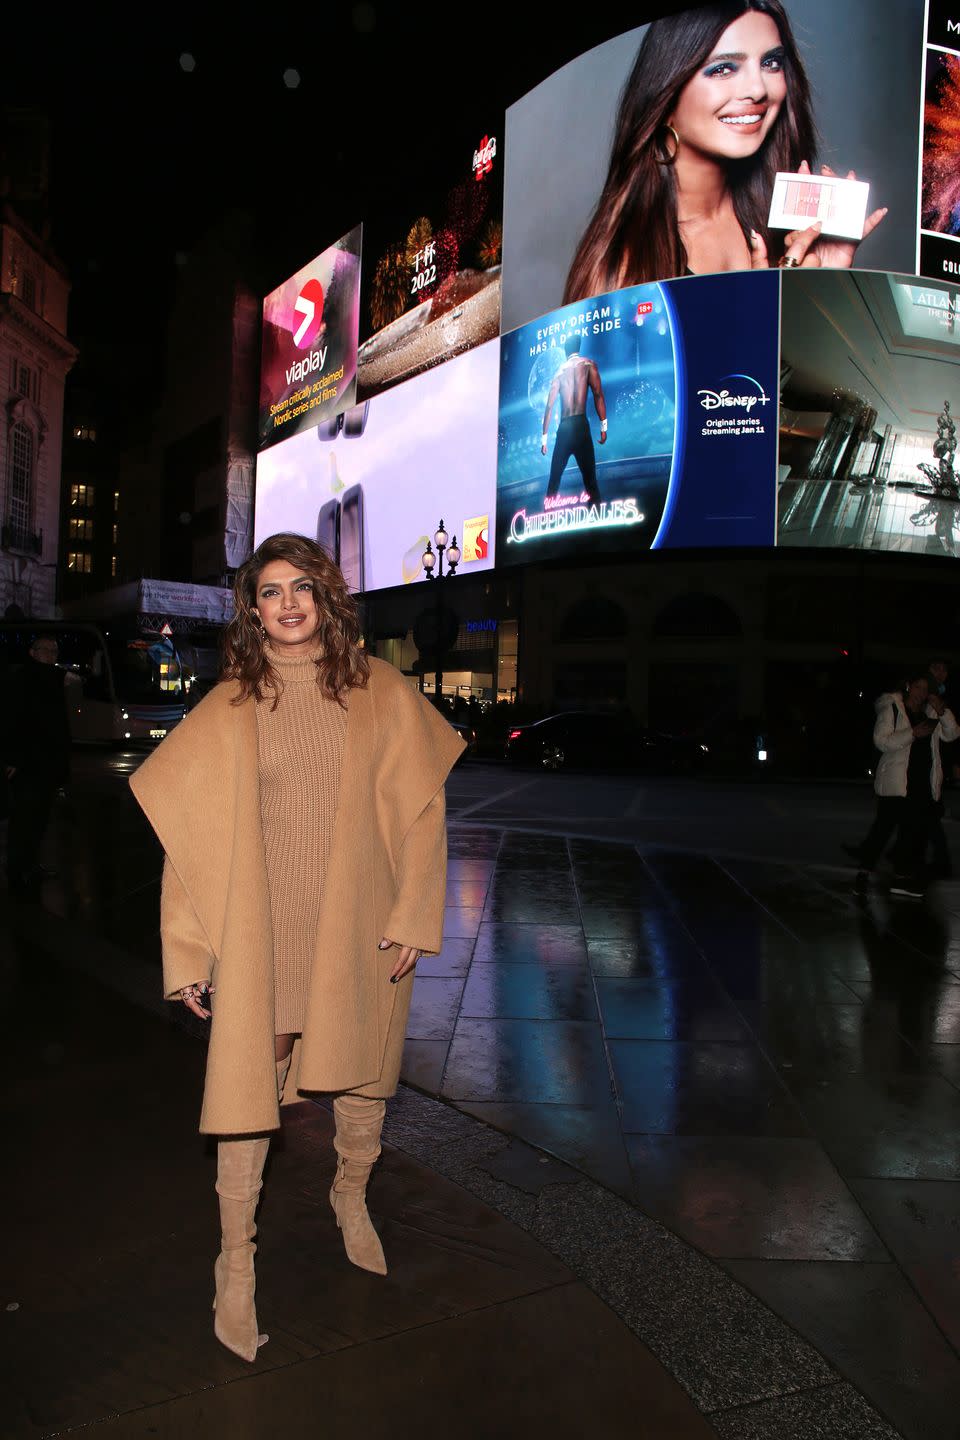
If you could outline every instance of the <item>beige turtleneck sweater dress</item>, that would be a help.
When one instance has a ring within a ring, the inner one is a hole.
[[[317,669],[311,658],[290,658],[272,652],[271,657],[284,686],[276,709],[272,709],[272,691],[256,706],[261,819],[274,941],[275,1033],[280,1034],[301,1032],[318,925],[320,904],[338,801],[347,712],[339,703],[327,697],[317,683]]]

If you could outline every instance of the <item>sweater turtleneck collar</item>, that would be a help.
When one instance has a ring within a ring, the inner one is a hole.
[[[316,680],[315,652],[293,655],[285,654],[281,647],[270,646],[268,653],[269,662],[278,672],[285,683],[293,683]]]

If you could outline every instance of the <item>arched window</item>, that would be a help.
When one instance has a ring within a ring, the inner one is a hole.
[[[15,545],[24,544],[30,534],[33,505],[33,488],[35,445],[33,432],[22,420],[13,425],[10,434],[10,456],[8,506],[8,519]]]

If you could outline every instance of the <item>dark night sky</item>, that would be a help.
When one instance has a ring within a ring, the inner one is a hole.
[[[70,332],[90,352],[129,342],[132,318],[147,304],[164,305],[176,266],[205,227],[235,207],[252,214],[256,244],[253,283],[261,292],[272,287],[358,221],[409,209],[411,195],[461,164],[465,135],[502,132],[505,107],[575,54],[671,5],[584,7],[576,22],[552,20],[548,7],[522,0],[510,7],[403,6],[381,2],[342,5],[329,20],[311,6],[295,24],[292,7],[260,7],[253,21],[238,7],[228,21],[209,7],[71,7],[44,33],[24,6],[4,22],[3,103],[41,107],[52,120],[50,193],[53,242],[73,280]],[[289,90],[282,79],[288,66],[300,72],[299,87]],[[191,74],[180,66],[183,53],[195,57]],[[510,34],[498,29],[510,15]]]

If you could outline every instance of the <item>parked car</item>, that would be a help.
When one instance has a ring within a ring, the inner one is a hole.
[[[655,773],[693,773],[705,764],[709,748],[693,738],[672,735],[638,726],[628,717],[621,715],[574,711],[554,715],[528,725],[513,727],[508,733],[505,750],[507,762],[554,771],[573,768],[634,770]]]

